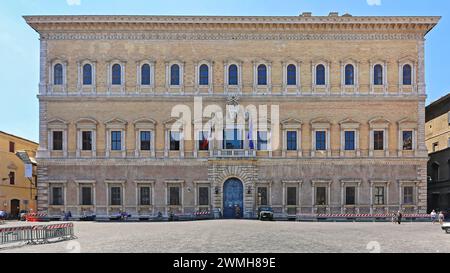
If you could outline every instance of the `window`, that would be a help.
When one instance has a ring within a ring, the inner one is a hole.
[[[412,83],[412,69],[411,65],[407,64],[403,66],[403,85],[411,85]]]
[[[198,149],[201,151],[207,151],[209,150],[209,146],[208,133],[207,131],[201,131],[199,132]]]
[[[56,151],[62,151],[63,149],[63,132],[61,131],[53,131],[53,150]]]
[[[384,205],[385,203],[385,188],[381,186],[377,186],[376,188],[375,186],[375,205]]]
[[[121,205],[121,187],[113,186],[115,187],[111,187],[110,192],[111,190],[111,203],[109,203],[113,206],[117,206]]]
[[[54,79],[54,85],[62,85],[63,83],[63,68],[62,64],[56,64],[54,67],[54,75],[53,73]]]
[[[173,151],[179,151],[180,149],[180,132],[176,131],[170,131],[170,150]]]
[[[287,187],[287,205],[290,206],[296,206],[297,204],[297,188],[295,187]]]
[[[356,188],[354,187],[346,187],[346,205],[354,205],[356,204],[355,199],[356,201]]]
[[[287,150],[290,151],[296,151],[297,149],[297,131],[287,131]]]
[[[258,204],[262,206],[269,205],[268,202],[268,188],[266,187],[258,187]]]
[[[228,70],[228,84],[231,85],[238,85],[238,69],[237,65],[233,64],[234,65],[230,65]]]
[[[317,187],[316,190],[316,205],[322,206],[327,204],[326,199],[326,187]]]
[[[56,187],[52,187],[52,200],[51,205],[57,206],[61,206],[64,205],[63,194],[63,189],[62,187],[58,187],[54,186]]]
[[[438,148],[439,144],[438,142],[434,143],[432,145],[432,152],[436,152]]]
[[[92,65],[90,64],[85,64],[83,67],[83,85],[92,85]]]
[[[374,150],[384,150],[384,131],[375,131],[373,132],[374,138]]]
[[[345,143],[345,147],[344,147],[346,151],[351,151],[355,150],[355,131],[345,131],[344,133]]]
[[[268,132],[266,131],[258,131],[257,134],[257,150],[268,150]]]
[[[92,131],[83,131],[82,134],[82,150],[85,151],[91,151],[92,149]]]
[[[316,150],[318,151],[322,151],[326,150],[326,131],[316,131]]]
[[[180,204],[180,188],[176,186],[172,186],[174,187],[169,187],[169,205],[174,206],[179,206]]]
[[[382,65],[378,64],[374,66],[374,85],[383,85],[383,69]]]
[[[258,66],[257,71],[257,81],[258,85],[267,85],[267,66],[262,64]]]
[[[90,187],[82,187],[81,190],[81,205],[89,206],[93,204],[92,199],[92,188]]]
[[[10,141],[9,144],[9,152],[11,153],[15,153],[15,143]]]
[[[242,131],[238,129],[226,129],[228,130],[224,130],[224,135],[223,148],[226,149],[232,149],[230,150],[237,149],[243,149],[243,144]]]
[[[355,81],[354,68],[354,66],[350,64],[349,64],[345,66],[345,85],[354,85]]]
[[[411,131],[403,131],[402,134],[402,136],[403,150],[413,150],[413,132]]]
[[[297,75],[296,66],[292,64],[289,64],[287,68],[287,85],[297,85]]]
[[[412,205],[414,203],[413,196],[413,187],[409,186],[403,188],[403,203],[407,205]]]
[[[141,85],[150,85],[151,83],[151,69],[149,64],[143,64],[141,68]]]
[[[142,206],[149,206],[151,205],[150,192],[150,187],[146,186],[147,187],[140,187],[139,190],[140,197],[139,204]]]
[[[178,64],[175,64],[171,66],[170,73],[171,78],[170,79],[170,84],[176,86],[180,85],[180,68]]]
[[[316,85],[325,85],[326,81],[325,76],[325,66],[321,64],[316,66]]]
[[[208,206],[209,204],[209,187],[199,187],[199,197],[198,202],[199,206]]]
[[[10,185],[15,185],[15,172],[10,172],[9,175],[9,181]]]
[[[123,132],[119,131],[111,131],[111,150],[114,151],[118,151],[122,150],[122,146],[121,133]]]
[[[141,131],[140,134],[140,150],[143,151],[150,151],[151,149],[151,132],[149,131]]]
[[[209,70],[208,65],[204,64],[203,63],[200,67],[199,74],[199,85],[209,85]]]
[[[121,65],[119,64],[114,64],[112,67],[112,84],[115,85],[121,85],[122,83],[122,78]]]

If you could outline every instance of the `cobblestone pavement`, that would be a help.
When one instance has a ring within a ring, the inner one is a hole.
[[[289,252],[299,253],[320,252],[349,252],[366,253],[374,251],[387,252],[429,252],[433,253],[440,252],[450,253],[450,236],[440,229],[440,225],[428,223],[405,223],[401,225],[395,225],[391,223],[312,223],[290,222],[267,222],[240,220],[217,220],[215,221],[181,222],[149,223],[109,223],[75,222],[75,232],[78,239],[45,245],[0,248],[0,252],[139,252],[217,252],[221,253],[234,252],[243,252],[247,253],[260,252],[268,253]],[[29,223],[7,223],[1,227],[29,224]]]

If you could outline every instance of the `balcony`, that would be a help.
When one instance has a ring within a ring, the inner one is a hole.
[[[211,157],[223,158],[244,157],[253,158],[251,157],[256,157],[256,151],[254,150],[229,150],[223,149],[225,150],[215,150],[211,151],[210,156]]]

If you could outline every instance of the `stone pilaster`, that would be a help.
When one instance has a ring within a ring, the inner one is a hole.
[[[38,198],[37,203],[38,211],[43,212],[48,212],[49,197],[48,176],[48,168],[40,165],[38,163],[37,172],[37,177],[38,175],[37,184],[37,190]]]
[[[418,211],[420,213],[427,213],[427,169],[426,162],[424,162],[421,166],[417,168],[417,178],[420,182],[417,187],[417,191],[418,191],[417,195],[418,201],[417,199]]]

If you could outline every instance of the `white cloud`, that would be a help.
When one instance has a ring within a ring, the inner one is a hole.
[[[81,0],[66,0],[67,4],[71,6],[76,5],[81,5]]]
[[[367,0],[367,4],[371,6],[381,6],[382,3],[381,0]]]

